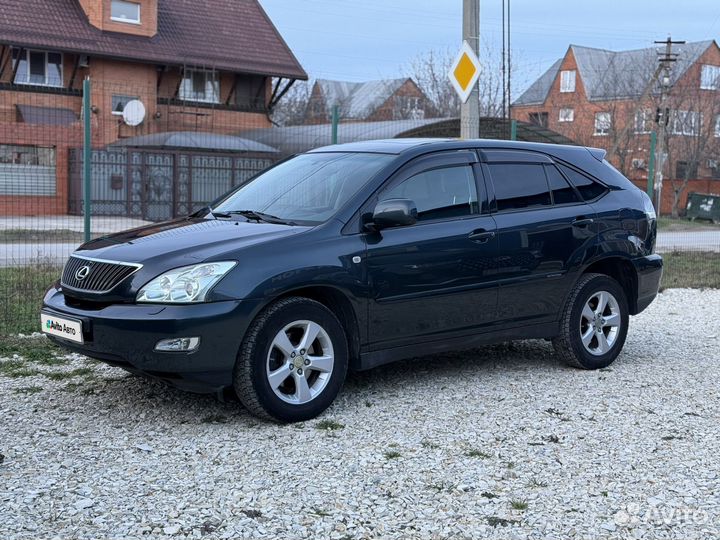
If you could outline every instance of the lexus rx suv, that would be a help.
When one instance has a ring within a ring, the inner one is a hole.
[[[70,257],[59,280],[47,290],[41,313],[42,328],[57,344],[109,364],[192,391],[225,394],[233,390],[251,413],[280,422],[302,421],[319,415],[337,397],[349,369],[364,370],[400,359],[516,339],[543,338],[551,340],[560,359],[574,367],[592,370],[610,365],[620,353],[628,333],[629,316],[642,312],[657,295],[663,260],[655,254],[656,216],[649,197],[604,160],[605,151],[591,148],[488,140],[397,139],[337,145],[313,150],[281,162],[188,217],[113,234],[85,243]]]

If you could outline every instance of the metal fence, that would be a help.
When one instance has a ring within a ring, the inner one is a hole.
[[[459,136],[461,127],[458,118],[435,118],[404,109],[368,120],[340,116],[336,129],[325,119],[313,117],[304,124],[281,127],[273,125],[271,112],[257,103],[251,108],[224,103],[193,102],[159,97],[144,100],[145,115],[137,126],[123,118],[123,107],[138,96],[157,96],[157,86],[142,87],[137,80],[118,82],[92,81],[90,107],[83,107],[83,95],[77,90],[3,86],[0,93],[0,335],[32,332],[38,328],[38,309],[45,289],[56,280],[67,257],[85,238],[83,190],[83,120],[87,110],[91,124],[90,191],[91,237],[97,237],[148,223],[184,216],[244,182],[258,172],[289,155],[334,142],[415,136]],[[665,286],[697,285],[720,286],[720,225],[711,222],[662,219],[657,249],[666,254],[669,271]],[[520,139],[550,142],[570,142],[539,126],[520,123],[514,132]],[[481,136],[503,138],[512,132],[497,119],[482,119]]]

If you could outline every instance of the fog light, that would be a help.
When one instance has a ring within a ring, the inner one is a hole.
[[[155,351],[168,352],[190,352],[195,350],[198,348],[200,341],[200,337],[185,337],[181,338],[164,339],[158,342],[155,347]]]

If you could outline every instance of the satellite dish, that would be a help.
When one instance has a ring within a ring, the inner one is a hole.
[[[127,102],[123,110],[123,119],[126,125],[133,127],[140,125],[144,121],[146,113],[145,107],[140,100],[132,100]]]

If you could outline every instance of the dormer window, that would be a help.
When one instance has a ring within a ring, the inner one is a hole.
[[[111,20],[119,22],[135,24],[140,24],[140,4],[138,3],[124,0],[112,0],[111,7]]]

